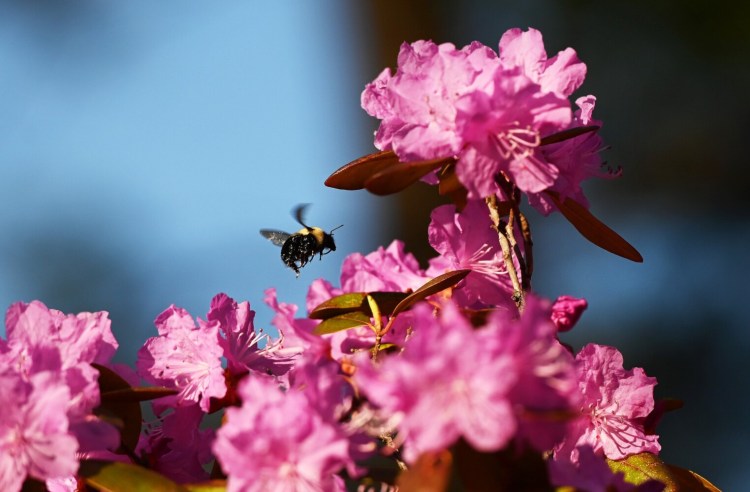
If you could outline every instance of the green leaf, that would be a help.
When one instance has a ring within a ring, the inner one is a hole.
[[[334,297],[320,304],[311,311],[308,316],[311,319],[325,319],[360,310],[366,303],[366,293],[358,292],[353,293],[348,293]]]
[[[352,312],[329,318],[317,325],[313,331],[314,334],[319,335],[335,333],[340,331],[369,324],[371,319],[369,315],[359,312]]]
[[[637,250],[618,234],[599,220],[584,207],[570,198],[561,201],[557,193],[549,190],[545,192],[553,201],[568,221],[587,239],[594,244],[612,253],[635,262],[643,262],[643,258]]]
[[[308,317],[311,319],[326,319],[352,312],[361,312],[371,317],[372,313],[367,298],[368,293],[347,293],[330,299],[322,303],[312,310]],[[373,292],[369,294],[375,301],[380,309],[382,315],[390,315],[393,310],[408,294],[400,292]]]
[[[457,270],[446,273],[430,280],[413,293],[391,292],[349,293],[334,297],[322,303],[312,310],[309,315],[309,319],[319,319],[326,320],[315,328],[314,333],[319,334],[328,334],[369,323],[373,313],[367,300],[368,295],[374,299],[382,316],[394,316],[403,311],[408,309],[415,303],[435,293],[439,292],[456,284],[472,271],[470,270]]]
[[[438,168],[454,160],[453,158],[443,158],[426,161],[419,161],[400,163],[396,166],[391,166],[376,173],[365,181],[365,188],[372,193],[379,195],[387,195],[399,192],[405,189],[416,182],[424,176]]]
[[[81,462],[79,473],[84,479],[86,484],[102,492],[188,492],[188,488],[182,486],[155,472],[139,466],[126,463],[89,460]]]
[[[662,462],[657,456],[650,453],[640,453],[618,461],[607,460],[612,471],[624,473],[626,482],[638,485],[653,479],[666,484],[665,492],[714,492],[720,490],[696,473]]]
[[[192,492],[226,492],[226,480],[211,480],[210,482],[206,482],[195,484],[184,484],[185,488]]]
[[[113,371],[103,366],[96,364],[92,364],[99,372],[98,383],[102,397],[100,405],[96,408],[94,413],[101,418],[114,424],[120,429],[122,445],[132,452],[136,447],[140,436],[142,421],[142,415],[139,400],[113,400],[105,398],[104,395],[121,391],[128,392],[135,390],[126,381]]]
[[[431,295],[446,289],[455,285],[469,274],[471,270],[465,269],[448,272],[432,279],[402,300],[393,310],[392,315],[394,316],[408,309],[417,302]]]
[[[398,158],[393,151],[381,151],[364,156],[349,163],[343,166],[330,175],[325,181],[325,185],[332,188],[347,190],[356,190],[363,189],[367,180],[377,173],[395,165],[400,163]]]

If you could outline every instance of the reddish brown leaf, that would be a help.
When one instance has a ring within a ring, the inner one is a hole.
[[[439,174],[439,180],[438,191],[440,195],[448,197],[453,203],[459,211],[463,210],[467,201],[467,190],[460,182],[457,177],[455,170],[455,162],[449,165],[444,167]]]
[[[117,401],[107,400],[103,396],[99,407],[93,412],[98,416],[117,425],[120,430],[122,444],[130,450],[134,450],[138,442],[141,430],[142,418],[140,403],[133,400]],[[118,391],[125,391],[134,389],[127,382],[112,370],[97,364],[92,364],[99,372],[98,384],[102,395]]]
[[[443,492],[448,490],[449,480],[452,467],[452,457],[449,451],[442,451],[438,452],[431,452],[422,454],[410,468],[399,475],[396,484],[398,487],[399,492]]]
[[[642,262],[643,258],[637,250],[618,234],[591,214],[584,206],[567,197],[562,203],[557,193],[549,190],[546,192],[568,221],[587,239],[594,244],[612,253],[635,262]]]
[[[112,390],[101,393],[101,401],[106,403],[125,402],[136,402],[147,401],[163,397],[177,394],[178,390],[162,387],[130,387],[122,389]]]
[[[365,183],[365,188],[372,193],[379,195],[386,195],[396,193],[403,190],[423,177],[432,171],[451,161],[452,157],[448,159],[435,159],[435,160],[401,163],[397,166],[392,166],[382,170],[371,176]]]
[[[542,146],[560,142],[571,139],[583,134],[598,131],[599,126],[592,125],[588,126],[584,126],[572,128],[555,133],[542,138],[539,145]]]
[[[367,180],[377,173],[399,163],[398,158],[393,151],[381,151],[364,156],[349,163],[343,166],[330,175],[325,181],[325,185],[332,188],[347,190],[354,190],[363,189]]]
[[[670,471],[676,487],[674,490],[683,491],[708,492],[721,492],[719,488],[718,488],[700,475],[692,471],[672,465],[667,465]]]
[[[408,309],[417,302],[431,295],[446,289],[455,285],[469,274],[471,270],[465,269],[448,272],[432,279],[410,294],[405,298],[394,308],[393,313],[394,316],[403,311]]]
[[[454,481],[462,487],[458,490],[479,491],[551,491],[547,477],[546,465],[540,453],[529,448],[521,449],[511,445],[502,450],[491,452],[478,451],[461,438],[452,448],[454,460]]]

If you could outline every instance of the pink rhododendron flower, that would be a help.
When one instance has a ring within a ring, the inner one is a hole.
[[[7,369],[0,374],[0,392],[3,396],[5,403],[0,420],[0,489],[11,492],[20,490],[26,475],[43,481],[49,478],[62,478],[75,474],[79,468],[76,454],[79,445],[76,439],[69,431],[68,411],[71,394],[69,389],[61,380],[58,374],[52,371],[38,372],[26,378],[16,371]]]
[[[359,361],[355,375],[355,381],[368,400],[385,414],[396,417],[400,440],[404,441],[404,457],[407,462],[413,462],[424,452],[442,450],[463,437],[476,449],[489,451],[501,449],[514,435],[515,421],[508,394],[516,379],[516,369],[511,359],[494,350],[488,349],[483,339],[452,303],[446,303],[437,319],[433,315],[433,309],[424,303],[416,306],[412,309],[414,333],[401,354],[386,357],[379,366],[373,366],[367,356],[363,355]]]
[[[67,314],[48,308],[38,300],[28,304],[19,302],[12,305],[6,313],[6,330],[8,341],[2,343],[6,366],[16,371],[26,380],[30,380],[37,374],[52,372],[67,388],[69,396],[66,409],[68,430],[77,439],[80,452],[92,452],[115,448],[119,443],[119,435],[115,427],[93,415],[93,411],[100,403],[98,372],[91,363],[107,364],[118,346],[110,328],[110,321],[106,312]]]
[[[138,353],[137,367],[140,375],[150,383],[178,389],[177,401],[180,406],[198,403],[205,413],[209,411],[211,397],[220,398],[226,394],[226,386],[221,361],[223,351],[219,341],[219,321],[206,322],[198,319],[198,327],[187,311],[172,305],[159,315],[154,321],[160,336],[149,338]]]
[[[226,423],[219,429],[213,450],[223,469],[228,475],[227,491],[307,490],[312,491],[342,490],[340,481],[334,478],[334,474],[349,464],[350,460],[348,453],[349,445],[347,438],[340,428],[322,417],[318,411],[310,407],[309,401],[302,392],[291,390],[284,393],[271,378],[251,373],[240,384],[238,391],[243,403],[241,407],[228,408],[226,412]]]
[[[561,441],[566,434],[569,416],[579,403],[575,367],[572,355],[557,339],[557,331],[550,319],[549,303],[527,294],[524,312],[519,319],[513,319],[507,312],[495,312],[488,318],[485,328],[479,332],[486,350],[501,354],[511,360],[516,372],[516,380],[508,394],[508,399],[512,402],[518,424],[517,439],[528,443],[536,449],[542,451],[549,450]]]
[[[283,352],[281,348],[281,340],[273,341],[261,331],[256,333],[253,322],[256,311],[251,310],[248,301],[239,303],[222,292],[212,299],[207,317],[209,322],[219,322],[220,342],[224,350],[224,356],[227,360],[228,368],[231,373],[237,374],[250,369],[266,373],[281,374],[289,370],[292,363],[292,355]],[[264,348],[259,347],[260,342],[264,342]]]
[[[40,301],[33,301],[28,304],[20,302],[10,306],[6,313],[6,325],[7,347],[9,351],[21,354],[38,346],[54,346],[60,353],[63,367],[72,367],[82,362],[89,363],[107,364],[119,346],[111,331],[108,313],[103,311],[94,313],[83,312],[76,315],[68,315],[53,309],[49,309]],[[22,355],[18,360],[28,365],[34,362],[31,358]]]
[[[546,160],[552,163],[559,171],[558,177],[549,190],[557,192],[561,201],[569,198],[588,208],[589,203],[582,190],[581,183],[586,180],[593,177],[605,179],[611,179],[619,177],[622,173],[620,169],[607,169],[600,155],[605,146],[598,132],[592,131],[567,140],[542,147],[542,152]],[[578,108],[569,129],[587,126],[594,126],[601,127],[603,123],[594,119],[592,115],[596,100],[595,96],[585,96],[576,100]],[[528,196],[530,204],[546,216],[557,208],[546,193],[530,193]]]
[[[341,284],[343,292],[360,292],[389,291],[402,292],[409,289],[416,290],[429,280],[413,255],[404,251],[404,242],[395,239],[387,248],[379,247],[376,251],[366,255],[359,253],[352,253],[343,260],[341,272]]]
[[[297,357],[301,354],[315,354],[319,357],[326,357],[330,352],[330,343],[325,339],[312,333],[313,329],[320,322],[307,318],[296,318],[297,306],[293,304],[278,302],[276,291],[273,287],[265,291],[264,301],[275,313],[271,323],[279,332],[282,336],[280,350],[290,357]],[[316,292],[322,289],[327,289],[330,284],[321,280],[315,280],[309,289],[312,293],[314,284],[318,286]],[[323,295],[324,300],[328,298]]]
[[[429,243],[441,255],[431,261],[426,274],[433,277],[449,271],[460,269],[471,269],[472,271],[453,292],[453,299],[462,306],[470,308],[499,307],[509,308],[515,310],[515,305],[512,300],[513,288],[502,255],[497,233],[493,228],[487,207],[483,201],[470,201],[459,214],[453,205],[440,206],[433,210],[428,231]]]
[[[624,474],[613,472],[603,457],[597,455],[589,445],[577,447],[576,453],[578,457],[577,463],[561,459],[552,459],[548,461],[548,467],[550,482],[554,485],[560,487],[572,487],[576,490],[586,491],[619,492],[659,492],[665,489],[664,484],[656,480],[651,480],[639,485],[626,482]]]
[[[589,306],[585,299],[568,296],[559,296],[552,306],[551,319],[559,332],[566,332],[573,328],[580,318],[584,310]]]
[[[569,101],[553,93],[542,93],[540,87],[516,69],[495,71],[491,86],[484,90],[472,92],[457,101],[457,128],[467,146],[460,154],[456,167],[456,175],[469,192],[469,198],[485,197],[499,192],[493,177],[504,171],[522,191],[536,193],[548,188],[554,183],[558,173],[557,168],[543,158],[539,144],[543,135],[557,132],[567,127],[572,117]]]
[[[374,82],[366,87],[362,95],[362,106],[369,114],[383,120],[376,136],[375,145],[382,150],[392,149],[405,161],[430,159],[455,155],[464,144],[456,130],[456,100],[479,85],[483,85],[498,63],[496,55],[488,48],[476,42],[458,51],[451,43],[437,45],[430,41],[418,41],[411,44],[402,44],[398,57],[398,69],[395,75],[391,75],[389,68],[382,72]]]
[[[499,43],[499,56],[503,66],[507,68],[519,67],[524,75],[540,86],[543,92],[551,92],[567,98],[583,83],[586,73],[586,65],[579,60],[575,51],[571,48],[567,48],[551,58],[547,58],[541,33],[534,29],[523,31],[517,28],[513,28],[504,33]]]
[[[340,427],[347,436],[349,444],[349,456],[354,460],[363,460],[370,456],[376,449],[375,444],[351,418],[349,413],[353,410],[354,390],[351,384],[342,372],[340,364],[332,359],[328,358],[323,359],[304,355],[289,375],[289,391],[297,391],[302,393],[308,401],[310,408],[315,410],[322,418],[335,426]],[[348,461],[346,465],[349,476],[356,476],[361,473],[361,469],[355,466],[353,461]]]
[[[502,193],[495,183],[495,176],[502,173],[529,196],[534,205],[546,214],[551,210],[549,199],[539,193],[551,189],[586,205],[579,183],[589,176],[605,176],[599,169],[601,163],[597,154],[603,145],[595,133],[579,137],[572,143],[563,142],[548,149],[540,145],[544,137],[577,126],[591,124],[589,107],[593,107],[593,96],[577,100],[581,111],[573,118],[569,97],[584,82],[586,67],[570,47],[548,58],[540,31],[511,29],[502,36],[497,53],[477,42],[460,49],[449,43],[438,45],[428,40],[401,45],[396,73],[385,69],[362,93],[362,107],[371,115],[382,120],[374,142],[380,150],[393,150],[402,162],[457,157],[456,174],[473,199]],[[436,180],[434,174],[424,179],[433,184]]]
[[[569,457],[576,462],[575,447],[588,444],[598,453],[602,453],[607,457],[614,460],[622,459],[630,455],[645,452],[657,454],[661,449],[657,435],[648,435],[644,433],[643,421],[654,408],[653,388],[656,384],[656,378],[646,376],[645,372],[640,368],[624,370],[622,354],[615,348],[588,343],[576,356],[579,389],[583,398],[580,408],[581,417],[575,421],[563,443],[556,450],[556,456]]]

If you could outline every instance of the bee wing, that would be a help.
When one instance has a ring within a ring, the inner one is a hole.
[[[293,214],[298,223],[304,227],[309,228],[304,222],[305,211],[310,204],[308,202],[304,204],[300,204],[296,206],[293,210]]]
[[[264,237],[269,240],[274,244],[278,246],[282,246],[285,242],[291,235],[288,233],[282,231],[265,229],[261,229],[260,234]]]

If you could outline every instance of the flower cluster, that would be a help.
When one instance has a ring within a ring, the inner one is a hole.
[[[153,402],[158,421],[147,424],[135,452],[154,469],[180,483],[208,480],[204,465],[217,458],[228,478],[228,490],[343,490],[342,469],[354,477],[363,470],[357,464],[375,451],[376,438],[392,434],[407,463],[414,463],[422,453],[447,449],[462,438],[478,451],[497,451],[512,444],[542,451],[554,449],[562,468],[578,463],[580,446],[589,445],[587,453],[617,459],[642,451],[659,452],[657,437],[644,433],[643,420],[653,409],[653,380],[639,369],[625,371],[617,349],[589,344],[574,358],[558,340],[550,303],[530,297],[520,318],[497,309],[477,326],[458,301],[436,297],[435,304],[419,303],[404,316],[410,334],[391,338],[402,349],[373,362],[366,347],[374,341],[350,329],[346,340],[338,334],[314,336],[315,323],[293,318],[297,308],[279,303],[270,291],[268,302],[277,312],[276,322],[283,339],[273,341],[255,332],[250,306],[220,294],[213,298],[207,320],[194,322],[187,312],[172,305],[155,319],[159,336],[148,340],[139,353],[138,370],[143,379],[174,390],[174,394]],[[106,313],[63,315],[36,302],[11,306],[6,321],[8,340],[1,343],[4,369],[0,382],[14,405],[3,415],[0,433],[4,458],[0,482],[5,490],[19,490],[25,476],[60,484],[76,474],[80,460],[95,456],[97,451],[118,451],[117,432],[92,412],[99,402],[94,363],[106,364],[117,345],[111,333]],[[219,432],[200,428],[205,415],[230,392],[234,394]],[[344,359],[354,370],[353,382],[346,377]],[[378,250],[376,257],[385,264],[394,259]],[[333,345],[343,346],[348,338],[350,350],[332,350]],[[391,251],[404,252],[399,244]],[[132,461],[122,454],[116,459]]]
[[[449,42],[438,45],[428,40],[401,45],[396,73],[387,68],[362,92],[362,106],[371,115],[381,120],[375,139],[376,148],[394,151],[402,162],[407,162],[456,157],[456,175],[472,199],[507,193],[497,185],[501,176],[528,195],[531,204],[544,213],[549,213],[554,206],[546,192],[555,192],[561,199],[570,198],[587,206],[579,183],[590,177],[606,177],[614,175],[604,171],[598,152],[603,148],[602,140],[592,131],[581,130],[602,125],[591,116],[597,99],[592,95],[576,98],[577,111],[573,110],[569,98],[583,83],[587,68],[570,47],[548,58],[540,31],[511,29],[502,36],[497,52],[477,42],[459,49]],[[551,136],[570,131],[570,137],[559,142]]]
[[[626,370],[618,349],[589,343],[577,353],[560,341],[560,334],[574,328],[587,306],[586,300],[562,295],[552,304],[531,291],[532,247],[530,228],[517,207],[521,191],[542,211],[550,211],[562,196],[585,205],[580,180],[599,174],[599,136],[585,128],[592,125],[593,96],[577,99],[579,110],[573,114],[568,98],[582,83],[586,69],[570,48],[548,59],[538,32],[512,29],[501,38],[498,54],[476,42],[462,49],[423,41],[402,46],[397,73],[386,70],[363,92],[364,109],[383,120],[375,145],[392,150],[404,161],[455,157],[455,173],[468,194],[463,206],[445,205],[433,209],[427,235],[437,255],[422,266],[399,240],[368,254],[352,253],[344,259],[338,284],[319,279],[310,283],[304,308],[279,301],[273,287],[264,292],[278,339],[256,329],[252,306],[220,293],[210,301],[204,319],[172,304],[155,318],[156,333],[140,348],[134,369],[109,364],[117,346],[106,312],[67,315],[36,302],[13,304],[6,314],[6,340],[0,340],[0,386],[8,404],[0,419],[0,490],[20,491],[27,480],[43,481],[50,491],[75,491],[86,485],[109,490],[161,489],[167,481],[192,484],[213,480],[210,486],[232,491],[298,490],[339,491],[370,487],[393,490],[404,480],[432,479],[423,464],[444,453],[470,465],[468,472],[457,467],[457,478],[475,481],[495,471],[506,485],[522,483],[524,470],[533,469],[534,490],[556,486],[593,490],[661,490],[665,484],[644,475],[634,482],[611,468],[613,461],[657,455],[661,448],[655,429],[654,379],[639,368]],[[154,416],[143,423],[139,404],[149,399]],[[220,425],[212,427],[207,416],[219,411]],[[494,489],[489,479],[478,489]]]
[[[110,321],[106,312],[66,315],[60,311],[48,309],[42,302],[35,301],[28,304],[16,302],[6,313],[6,340],[0,340],[0,385],[7,404],[0,418],[0,485],[3,490],[19,490],[26,476],[39,480],[62,479],[77,473],[80,459],[115,450],[120,442],[117,430],[93,413],[100,402],[98,371],[92,364],[107,364],[118,347],[110,328]]]

